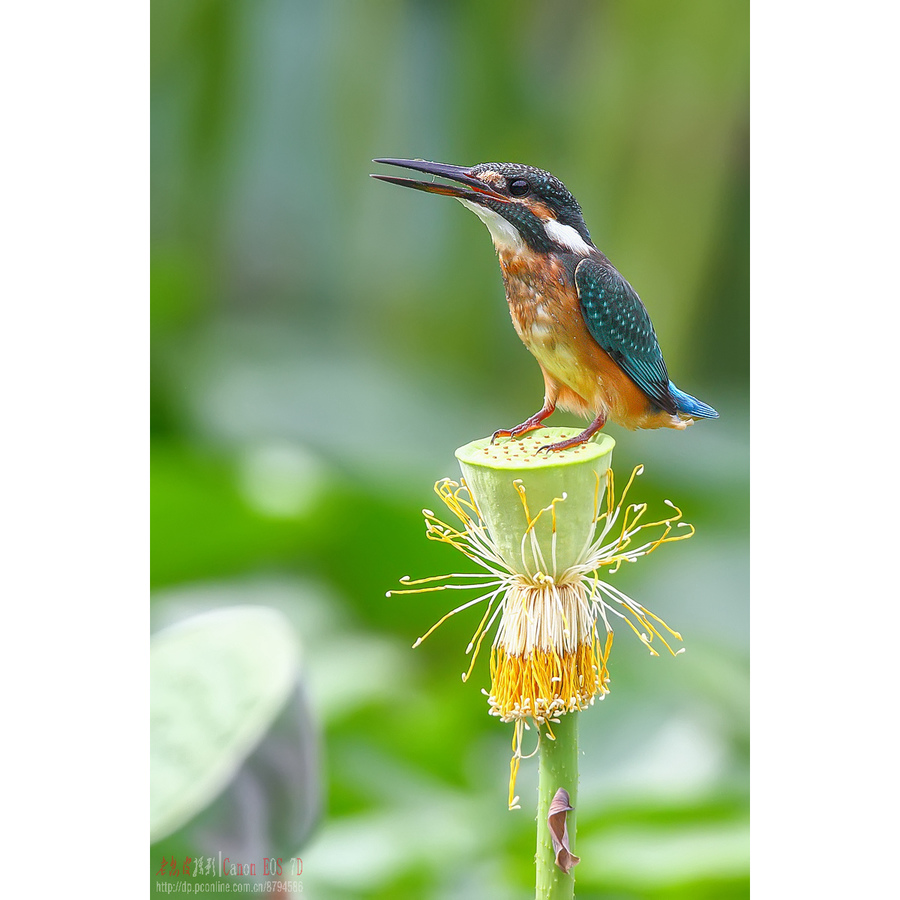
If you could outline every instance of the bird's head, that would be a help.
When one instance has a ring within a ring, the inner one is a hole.
[[[513,163],[483,163],[470,167],[457,166],[418,160],[396,159],[377,159],[373,162],[408,168],[455,182],[451,184],[380,175],[372,175],[377,179],[423,191],[455,197],[484,221],[498,250],[521,251],[527,248],[536,253],[571,252],[586,255],[594,248],[578,202],[560,181],[550,173],[534,167]]]

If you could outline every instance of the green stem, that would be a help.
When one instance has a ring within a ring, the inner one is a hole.
[[[577,807],[578,767],[578,713],[570,713],[560,717],[559,723],[551,726],[557,740],[548,740],[544,734],[540,747],[537,822],[536,883],[536,900],[567,900],[574,897],[575,869],[565,875],[555,863],[555,854],[547,821],[550,805],[558,789],[563,787],[569,794],[571,807]],[[567,813],[567,827],[571,851],[575,854],[575,811]]]

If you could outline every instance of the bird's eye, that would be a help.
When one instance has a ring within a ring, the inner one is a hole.
[[[523,196],[529,192],[529,185],[527,181],[520,179],[512,181],[509,185],[509,193],[514,196]]]

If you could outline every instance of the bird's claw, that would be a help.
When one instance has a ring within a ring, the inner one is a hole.
[[[525,434],[543,427],[542,423],[544,416],[539,419],[533,417],[525,422],[518,425],[511,429],[500,429],[494,432],[491,438],[491,444],[494,444],[497,439],[501,437],[508,437],[512,439],[520,437]]]
[[[546,450],[547,452],[559,450],[567,450],[571,447],[578,447],[582,444],[586,444],[599,430],[599,426],[596,428],[591,428],[563,441],[558,441],[554,444],[546,444],[542,447],[539,447],[537,452],[540,453]]]
[[[510,430],[503,429],[493,432],[490,443],[493,445],[498,438],[507,437],[511,439],[515,439],[541,426],[534,426],[526,428],[519,425],[518,427]]]
[[[555,443],[542,446],[535,452],[540,453],[545,451],[549,454],[552,451],[561,451],[587,442],[588,438],[579,435],[578,437],[571,438]]]

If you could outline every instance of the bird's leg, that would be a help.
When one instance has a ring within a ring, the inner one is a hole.
[[[524,422],[510,430],[502,429],[495,432],[492,437],[491,441],[492,445],[498,437],[506,437],[515,438],[542,427],[543,421],[555,411],[559,390],[559,386],[555,379],[541,366],[545,387],[544,402],[541,409]]]
[[[527,433],[542,427],[542,422],[554,412],[555,408],[555,401],[545,400],[544,404],[541,409],[524,422],[509,430],[503,429],[495,431],[491,439],[491,443],[495,442],[497,438],[502,437],[516,438]]]
[[[607,416],[605,412],[601,411],[589,427],[579,434],[571,438],[549,445],[541,447],[538,452],[545,451],[560,451],[586,442],[598,431],[603,427],[607,420]]]

